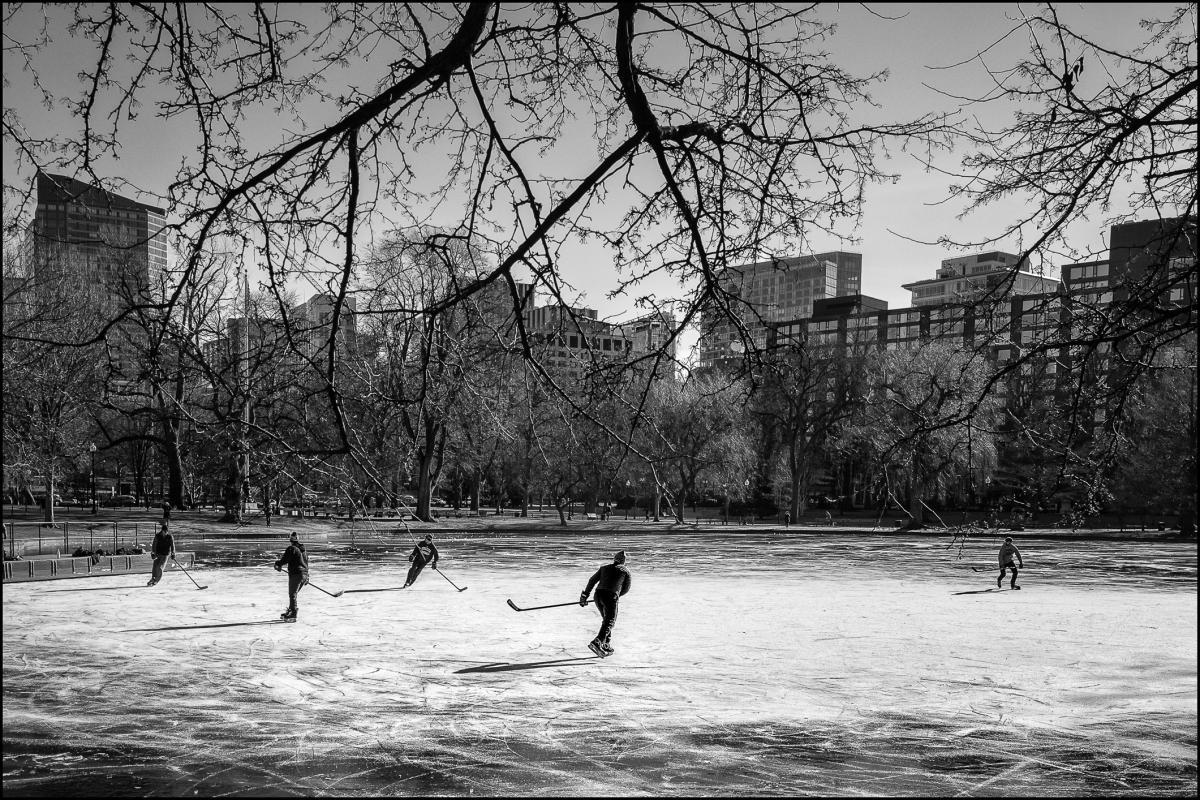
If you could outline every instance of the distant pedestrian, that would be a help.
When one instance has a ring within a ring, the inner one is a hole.
[[[289,622],[295,622],[298,614],[298,592],[308,583],[309,567],[304,545],[299,542],[298,533],[293,531],[290,536],[289,545],[279,560],[275,562],[274,566],[277,571],[282,571],[284,564],[288,569],[288,594],[289,604],[287,609],[281,614],[281,618]]]
[[[1018,549],[1014,544],[1011,537],[1006,537],[998,553],[998,559],[1000,571],[996,581],[997,588],[1000,588],[1007,569],[1011,568],[1012,572],[1010,583],[1010,589],[1021,589],[1017,584],[1018,572],[1018,564],[1023,570],[1023,560]],[[1017,564],[1013,563],[1014,555],[1017,560]]]
[[[163,502],[162,507],[163,515],[162,522],[169,524],[171,519],[171,515],[172,507],[169,502]]]
[[[586,606],[589,595],[595,586],[595,603],[602,616],[602,623],[597,636],[587,645],[594,653],[602,658],[612,654],[615,650],[610,645],[611,634],[617,615],[619,597],[627,593],[631,586],[631,575],[625,566],[627,554],[623,550],[615,553],[612,564],[603,566],[591,577],[580,596],[580,606]]]
[[[162,579],[163,567],[168,558],[175,559],[175,548],[173,538],[169,531],[167,522],[165,520],[161,523],[159,531],[154,536],[151,547],[152,563],[152,577],[146,586],[154,586]]]
[[[436,570],[439,553],[433,542],[432,534],[427,534],[414,548],[408,559],[413,564],[408,572],[403,588],[407,588],[414,583],[426,564],[432,563],[432,568]]]

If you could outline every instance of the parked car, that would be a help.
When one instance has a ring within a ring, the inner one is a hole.
[[[433,497],[430,501],[431,507],[443,508],[448,506],[448,503],[443,499],[439,497]]]
[[[56,493],[54,496],[53,505],[57,507],[63,506],[63,501],[62,496]],[[45,506],[45,494],[39,494],[35,496],[36,502],[38,506]]]
[[[113,496],[105,499],[100,505],[104,507],[112,507],[123,508],[132,507],[138,505],[136,497],[122,494]]]
[[[399,504],[402,506],[407,506],[414,509],[417,504],[417,498],[411,495],[401,495],[398,499]]]

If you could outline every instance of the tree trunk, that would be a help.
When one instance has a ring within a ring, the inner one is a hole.
[[[226,512],[220,521],[225,522],[241,523],[242,519],[242,499],[243,489],[246,478],[244,468],[245,460],[240,452],[230,454],[226,477],[226,481],[223,487],[222,499]]]
[[[46,464],[45,471],[46,478],[45,487],[45,496],[43,518],[46,523],[54,523],[55,519],[54,514],[54,498],[56,486],[54,471],[54,462],[51,458]]]
[[[424,425],[424,442],[417,452],[418,490],[416,515],[421,521],[432,522],[430,504],[433,481],[435,477],[435,462],[439,457],[441,450],[439,439],[444,438],[444,428],[439,422],[427,418]]]
[[[917,483],[909,484],[908,510],[911,517],[911,524],[916,527],[923,526],[925,519],[925,507],[923,500],[925,494],[923,485]]]
[[[667,501],[672,517],[680,524],[684,523],[683,512],[684,514],[684,504],[683,500],[686,496],[688,482],[687,477],[683,469],[678,470],[680,482],[679,502],[676,504],[671,502],[669,496]]]
[[[181,427],[176,420],[169,419],[164,421],[163,430],[163,457],[168,475],[167,501],[175,508],[182,508],[184,504],[184,471],[182,458],[181,437]]]
[[[807,509],[808,505],[807,499],[811,482],[811,473],[806,470],[797,470],[793,464],[790,477],[791,497],[791,511],[793,520],[798,520]]]
[[[482,469],[476,465],[473,470],[473,485],[470,506],[471,510],[477,514],[480,512],[480,498],[482,487]]]

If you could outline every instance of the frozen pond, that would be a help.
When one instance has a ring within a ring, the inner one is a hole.
[[[890,537],[714,532],[699,534],[438,534],[444,572],[463,592],[428,568],[411,589],[378,591],[402,585],[412,541],[403,533],[378,539],[308,539],[313,582],[341,598],[305,588],[296,625],[277,620],[286,603],[286,579],[269,567],[284,542],[183,542],[200,556],[193,577],[210,588],[201,592],[176,569],[153,589],[131,575],[4,586],[3,600],[3,790],[6,795],[787,795],[1192,795],[1196,792],[1197,640],[1195,543],[1017,540],[1026,563],[1019,591],[994,591],[996,539],[974,540],[961,555],[943,539]],[[600,623],[591,605],[515,613],[504,600],[525,606],[573,601],[590,575],[618,549],[627,549],[634,587],[621,603],[612,658],[598,660],[585,648]]]

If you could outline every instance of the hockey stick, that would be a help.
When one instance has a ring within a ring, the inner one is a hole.
[[[506,601],[513,610],[520,612],[550,608],[576,605],[580,605],[578,601],[540,606],[535,607],[523,608],[518,607],[510,598]],[[590,598],[583,605],[593,602]]]
[[[386,587],[382,588],[358,589],[344,590],[338,594],[351,593],[376,592],[401,590],[404,587]]]
[[[460,592],[465,591],[468,587],[465,586],[460,588],[451,580],[435,567],[433,571],[436,571],[444,578],[455,588]]]
[[[990,568],[978,567],[972,566],[971,569],[976,572],[991,572],[993,573],[998,571],[999,567],[994,568]],[[1022,566],[1018,568],[1020,569],[1025,570],[1026,568]]]
[[[344,592],[344,590],[336,593],[332,593],[318,586],[310,581],[306,584],[310,585],[328,595],[335,598],[340,597]]]
[[[208,588],[207,585],[202,586],[198,584],[195,580],[179,562],[172,555],[172,560],[175,565],[179,567],[196,586],[198,590],[203,590]]]

